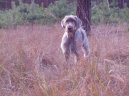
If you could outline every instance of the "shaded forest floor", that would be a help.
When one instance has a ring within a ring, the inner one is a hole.
[[[70,68],[66,64],[62,53],[60,47],[61,38],[63,34],[63,30],[59,24],[49,26],[35,25],[27,25],[19,26],[16,28],[0,29],[0,96],[129,96],[129,37],[129,29],[127,24],[113,25],[104,25],[92,26],[91,36],[88,37],[90,42],[90,46],[92,51],[91,56],[86,60],[82,59],[80,63],[76,65],[72,64]]]

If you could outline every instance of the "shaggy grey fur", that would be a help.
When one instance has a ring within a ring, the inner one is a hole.
[[[63,20],[61,21],[61,25],[65,30],[63,37],[62,36],[61,47],[62,51],[65,56],[66,61],[70,60],[69,59],[70,54],[73,53],[75,56],[75,62],[76,64],[79,59],[80,55],[81,54],[79,54],[81,50],[83,52],[84,56],[84,58],[88,56],[90,52],[89,43],[85,30],[82,27],[82,22],[77,16],[71,15],[67,15],[69,16],[65,16]]]

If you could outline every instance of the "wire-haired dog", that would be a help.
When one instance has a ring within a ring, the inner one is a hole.
[[[89,46],[89,42],[85,31],[82,27],[82,22],[77,16],[71,15],[67,15],[69,16],[65,16],[63,20],[61,21],[61,25],[65,30],[63,37],[62,36],[61,47],[62,51],[65,56],[66,61],[68,61],[70,55],[72,52],[75,56],[75,62],[76,64],[79,59],[80,55],[80,53],[81,49],[84,54],[84,58],[89,55],[90,51]]]

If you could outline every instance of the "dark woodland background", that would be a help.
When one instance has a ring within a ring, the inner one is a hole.
[[[59,1],[58,0],[0,0],[0,9],[8,9],[12,8],[11,3],[11,2],[15,2],[17,6],[18,4],[19,6],[19,2],[27,3],[30,4],[34,1],[35,3],[41,5],[39,6],[43,5],[44,7],[48,7],[48,5],[55,2],[55,1]],[[110,4],[115,3],[115,6],[118,6],[119,8],[123,8],[125,4],[129,7],[129,0],[107,0],[108,3],[109,1],[110,6],[114,6]],[[98,4],[99,4],[105,0],[89,0],[87,1],[92,1],[97,3]],[[67,1],[71,2],[74,0],[69,0]]]
[[[83,24],[88,31],[90,31],[90,26],[91,24],[106,23],[114,23],[129,22],[128,17],[129,19],[129,1],[127,0],[0,0],[0,27],[7,27],[9,26],[30,23],[35,24],[33,23],[44,24],[51,24],[59,21],[66,15],[71,14],[75,14],[82,19],[83,23]]]

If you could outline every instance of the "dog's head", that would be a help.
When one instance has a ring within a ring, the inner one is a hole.
[[[82,22],[81,21],[77,16],[72,15],[69,15],[65,16],[61,22],[61,26],[66,29],[64,30],[69,33],[68,34],[69,36],[73,36],[73,35],[76,31],[78,28],[82,26]]]

